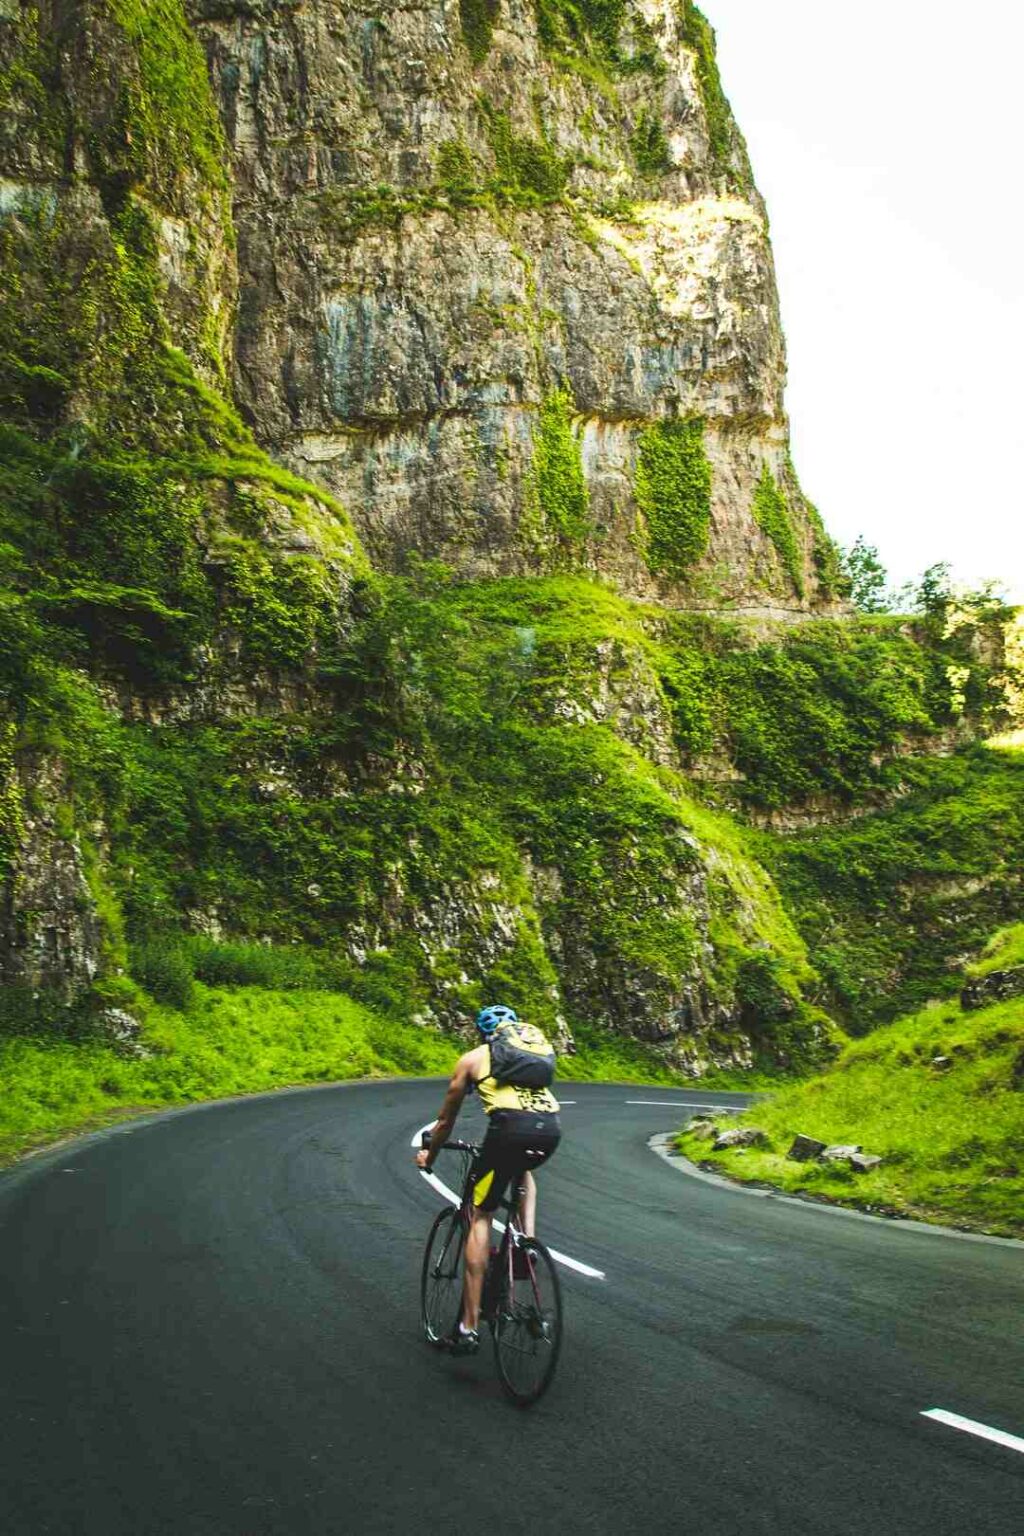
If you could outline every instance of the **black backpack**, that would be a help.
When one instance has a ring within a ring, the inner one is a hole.
[[[544,1088],[550,1086],[555,1076],[555,1053],[550,1043],[536,1026],[522,1023],[506,1023],[499,1026],[489,1040],[491,1075],[499,1084],[510,1084],[527,1088]]]

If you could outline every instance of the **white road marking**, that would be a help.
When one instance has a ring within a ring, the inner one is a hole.
[[[606,1279],[605,1273],[558,1251],[548,1245],[548,1250],[554,1260],[564,1266],[589,1278]],[[460,1197],[447,1186],[431,1171],[420,1169],[421,1177],[450,1203],[456,1206],[460,1205]],[[415,1133],[410,1144],[413,1148],[420,1149],[423,1132],[432,1129],[434,1122],[429,1122]],[[502,1233],[505,1229],[505,1225],[495,1217],[493,1223]]]
[[[999,1430],[962,1416],[940,1409],[923,1410],[921,1415],[952,1427],[1017,1451],[1024,1454],[1024,1438],[1012,1435],[1005,1431]]]
[[[652,1107],[689,1107],[722,1112],[727,1111],[738,1112],[746,1106],[718,1105],[692,1101],[624,1101],[628,1105],[642,1105]]]

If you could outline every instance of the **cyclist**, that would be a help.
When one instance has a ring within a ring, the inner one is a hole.
[[[516,1012],[503,1004],[482,1008],[475,1021],[483,1042],[463,1055],[456,1065],[428,1146],[415,1154],[418,1167],[429,1170],[452,1131],[465,1097],[475,1088],[488,1118],[487,1134],[472,1171],[474,1211],[465,1249],[462,1316],[449,1344],[455,1354],[475,1353],[479,1347],[479,1316],[483,1281],[489,1254],[492,1217],[510,1180],[523,1175],[519,1217],[525,1236],[534,1236],[537,1189],[530,1169],[538,1167],[552,1155],[560,1141],[559,1105],[549,1086],[554,1076],[554,1050],[539,1029],[519,1021]]]

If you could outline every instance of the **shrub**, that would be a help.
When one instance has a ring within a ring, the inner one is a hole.
[[[710,528],[711,467],[703,448],[704,422],[698,418],[668,420],[653,424],[641,433],[635,484],[636,499],[644,518],[643,543],[649,570],[677,579],[683,578],[706,550]]]
[[[184,1010],[191,1005],[194,993],[194,959],[180,941],[165,939],[154,939],[130,948],[129,955],[130,970],[136,981],[159,1002]]]

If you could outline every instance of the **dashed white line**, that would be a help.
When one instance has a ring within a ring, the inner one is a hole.
[[[1013,1435],[1005,1431],[993,1428],[982,1423],[942,1409],[922,1410],[922,1416],[938,1421],[948,1426],[987,1440],[1024,1454],[1024,1438]]]
[[[564,1254],[548,1245],[548,1250],[554,1260],[564,1266],[589,1278],[606,1279],[606,1273]],[[460,1202],[460,1197],[439,1179],[433,1172],[420,1169],[421,1177],[448,1201],[457,1206]],[[432,1129],[434,1123],[432,1120],[415,1132],[411,1140],[410,1146],[418,1149],[421,1145],[422,1132]],[[505,1225],[495,1218],[494,1225],[501,1231],[505,1231]]]

